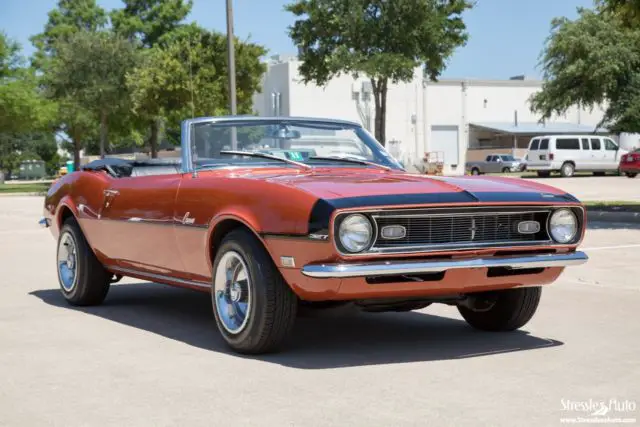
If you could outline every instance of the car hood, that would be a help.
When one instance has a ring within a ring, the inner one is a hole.
[[[350,169],[347,171],[315,172],[297,175],[275,176],[268,178],[269,181],[283,185],[297,188],[324,200],[351,199],[359,199],[365,204],[395,204],[461,202],[550,202],[556,201],[577,202],[574,197],[557,188],[518,178],[465,176],[453,177],[432,176],[382,171],[365,171]]]

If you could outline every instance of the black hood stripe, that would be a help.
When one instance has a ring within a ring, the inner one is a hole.
[[[309,221],[309,233],[323,233],[328,232],[329,220],[332,214],[337,209],[360,208],[367,208],[372,206],[426,204],[471,203],[529,203],[533,202],[552,203],[574,203],[580,201],[568,193],[556,195],[550,193],[528,192],[474,192],[462,191],[461,192],[435,193],[395,194],[364,196],[330,199],[319,199],[314,205],[311,211]]]

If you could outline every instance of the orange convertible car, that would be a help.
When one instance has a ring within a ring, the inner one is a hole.
[[[419,309],[434,303],[454,304],[470,326],[487,331],[509,331],[522,327],[531,319],[539,303],[542,285],[554,283],[565,267],[584,263],[588,257],[577,249],[585,233],[586,211],[576,198],[557,189],[525,180],[496,177],[434,177],[407,173],[364,128],[355,123],[330,119],[280,117],[270,118],[236,116],[192,119],[183,122],[179,157],[136,162],[109,158],[95,161],[55,182],[45,198],[43,223],[57,240],[57,269],[61,292],[71,305],[101,304],[111,284],[126,276],[209,292],[217,325],[228,346],[241,353],[261,353],[275,350],[288,337],[300,304],[323,306],[351,302],[369,311],[402,311]]]

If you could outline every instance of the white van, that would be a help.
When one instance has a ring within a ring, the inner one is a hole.
[[[592,135],[550,135],[535,137],[531,139],[525,159],[527,170],[536,171],[540,177],[549,176],[551,172],[560,172],[562,176],[567,177],[573,176],[575,171],[587,171],[596,174],[603,174],[607,172],[618,172],[620,157],[628,151],[620,149],[617,143],[608,137]]]

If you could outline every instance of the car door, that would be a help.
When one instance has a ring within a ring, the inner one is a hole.
[[[176,244],[174,227],[174,204],[182,176],[179,172],[157,174],[161,168],[147,167],[149,175],[125,177],[113,180],[110,186],[104,190],[103,199],[100,215],[103,230],[109,237],[103,245],[104,254],[117,262],[120,267],[137,271],[166,275],[183,270],[182,264]]]
[[[498,171],[498,166],[499,164],[497,160],[499,156],[492,155],[487,157],[487,161],[488,159],[486,166],[486,172],[489,173],[494,173]]]
[[[591,149],[592,167],[591,169],[597,171],[605,169],[604,148],[601,139],[598,137],[591,137],[590,140]]]
[[[590,145],[589,138],[583,137],[580,139],[581,147],[581,157],[583,165],[581,170],[591,170],[593,167],[593,159]]]
[[[619,147],[612,139],[608,138],[603,138],[603,146],[604,150],[603,157],[603,168],[606,170],[614,170],[618,169],[619,163],[619,156],[618,158],[619,151]]]

